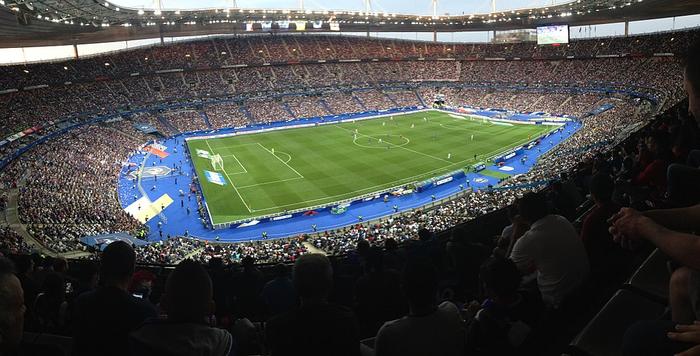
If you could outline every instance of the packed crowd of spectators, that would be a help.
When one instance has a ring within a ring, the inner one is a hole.
[[[543,64],[539,61],[497,61],[460,62],[428,61],[316,64],[304,64],[273,67],[253,67],[129,77],[108,81],[86,82],[8,93],[0,96],[0,111],[7,123],[0,132],[4,137],[37,126],[48,126],[51,122],[78,116],[84,118],[126,109],[132,109],[155,103],[188,100],[207,100],[214,97],[244,95],[257,95],[263,92],[278,93],[289,91],[304,93],[308,88],[332,86],[365,86],[385,82],[443,81],[448,83],[457,80],[469,83],[525,83],[541,85],[566,83],[570,85],[619,85],[624,87],[637,86],[640,91],[672,85],[678,81],[678,66],[671,58],[649,59],[642,57],[631,59],[615,59],[626,63],[618,66],[613,60],[544,61],[550,64]],[[451,65],[455,73],[441,77],[434,73],[444,73],[443,65]],[[589,76],[590,68],[595,68],[602,73],[597,77]],[[388,103],[377,102],[375,106],[383,109]],[[315,105],[318,113],[325,112],[325,107]]]
[[[394,104],[394,107],[409,107],[422,105],[418,98],[417,94],[411,90],[404,90],[400,91],[384,91],[389,98]]]
[[[351,93],[347,92],[342,92],[339,91],[335,92],[328,92],[324,94],[324,100],[330,109],[332,114],[342,114],[347,113],[360,112],[365,111],[360,102]]]
[[[135,231],[140,228],[138,222],[121,209],[114,190],[104,188],[113,186],[123,161],[133,152],[144,143],[133,128],[134,136],[115,133],[117,130],[101,125],[92,125],[70,131],[34,148],[32,152],[13,161],[10,167],[2,172],[3,175],[10,174],[19,187],[18,213],[22,222],[29,224],[28,230],[50,248],[62,252],[74,249],[78,246],[77,239],[84,236],[102,233],[125,231]]]
[[[206,130],[209,128],[206,123],[202,115],[198,111],[186,110],[181,111],[169,111],[163,114],[164,119],[175,127],[180,132],[188,132]]]
[[[353,94],[363,105],[367,110],[387,110],[396,106],[387,95],[387,94],[381,91],[377,90],[362,90],[360,91],[355,91]]]
[[[293,119],[293,115],[283,104],[282,99],[278,97],[276,98],[261,98],[251,99],[246,102],[246,108],[253,118],[254,122],[262,123],[266,123],[278,121],[285,121]]]
[[[380,46],[370,40],[341,38],[336,42],[319,37],[311,39],[282,39],[276,40],[243,38],[234,46],[229,39],[183,44],[135,51],[130,58],[108,59],[90,69],[118,79],[25,91],[1,95],[10,105],[0,106],[16,124],[5,127],[8,131],[40,123],[47,117],[69,117],[71,122],[120,109],[134,108],[151,102],[181,100],[200,95],[195,103],[206,103],[206,97],[229,93],[243,93],[243,97],[234,103],[205,105],[201,108],[127,115],[129,120],[80,128],[38,146],[6,167],[0,176],[5,188],[20,185],[19,211],[22,221],[28,223],[30,232],[52,249],[66,251],[79,248],[76,238],[90,234],[137,230],[139,225],[120,209],[110,187],[122,160],[149,138],[130,127],[134,123],[147,123],[166,136],[182,132],[207,129],[204,112],[212,129],[314,116],[419,105],[419,96],[429,105],[439,92],[449,105],[466,105],[526,111],[542,111],[581,117],[607,100],[604,94],[579,93],[564,88],[549,92],[549,84],[597,82],[634,87],[667,95],[659,98],[666,107],[680,98],[679,65],[670,58],[637,58],[534,61],[408,61],[313,64],[239,68],[121,77],[122,69],[133,65],[160,68],[178,65],[194,69],[202,67],[198,61],[231,63],[232,54],[241,51],[256,58],[285,55],[302,58],[310,53],[321,56],[343,52],[331,47],[346,41],[359,46],[352,55],[406,51],[422,56],[455,53],[478,53],[483,50],[476,44],[459,49],[455,46],[391,42]],[[478,209],[495,210],[513,199],[502,199],[503,191],[486,193],[477,192],[445,204],[440,208],[417,212],[383,221],[376,226],[356,227],[309,238],[308,243],[328,252],[344,253],[354,246],[358,236],[370,236],[379,243],[388,237],[402,242],[426,222],[436,231],[479,216]],[[619,101],[614,109],[584,120],[584,128],[542,160],[534,171],[505,183],[510,185],[547,180],[576,166],[582,151],[589,157],[599,152],[605,152],[622,127],[641,122],[645,113],[631,103]],[[235,261],[256,248],[219,245],[204,246],[193,243],[171,243],[163,257],[148,251],[144,260],[174,262],[198,248],[197,256],[221,255]],[[288,261],[307,251],[301,242],[267,242],[257,258],[268,262]],[[495,90],[479,86],[487,82],[530,83],[530,89]],[[34,72],[43,73],[42,64],[18,75],[7,74],[19,82],[33,78]],[[62,75],[81,75],[76,67],[95,60],[91,59],[69,64]],[[383,81],[404,83],[402,88],[372,84]],[[294,94],[304,88],[312,89],[304,95],[280,95],[287,90]],[[458,79],[474,86],[449,86]],[[410,82],[441,80],[439,84],[418,84]],[[314,86],[339,85],[315,92]],[[503,48],[493,50],[515,53],[516,48]],[[495,202],[480,209],[481,200]],[[677,36],[696,36],[692,31]],[[582,40],[572,47],[587,46]],[[271,99],[260,94],[276,95]]]
[[[316,236],[234,245],[209,244],[177,238],[137,250],[122,240],[109,244],[101,254],[99,269],[93,261],[75,262],[24,254],[0,258],[0,304],[3,308],[1,352],[11,354],[59,354],[67,343],[74,355],[175,354],[245,355],[249,354],[368,355],[560,354],[576,332],[577,325],[602,294],[606,300],[609,287],[617,288],[633,267],[634,253],[646,258],[650,247],[658,248],[673,261],[662,265],[670,273],[668,317],[632,325],[620,343],[623,354],[674,354],[699,347],[697,300],[698,236],[684,231],[698,229],[700,193],[699,185],[700,46],[685,67],[687,102],[678,103],[678,87],[657,88],[670,94],[655,108],[614,96],[595,100],[594,104],[613,103],[614,107],[600,114],[581,118],[584,128],[546,155],[530,173],[513,178],[529,188],[503,187],[477,192],[466,191],[452,200],[433,207]],[[110,140],[120,123],[79,128],[34,149],[42,158],[22,156],[8,171],[19,175],[20,216],[65,229],[70,220],[84,228],[93,223],[115,226],[123,222],[99,208],[110,203],[97,188],[107,186],[90,167],[112,172],[139,140],[134,134]],[[192,257],[173,268],[135,269],[139,254],[157,262]],[[34,338],[21,341],[23,331],[70,336],[70,342],[41,344]],[[59,184],[57,176],[84,183],[87,193],[68,183],[65,197],[43,187]],[[265,53],[302,52],[299,43],[265,47]],[[284,263],[266,269],[255,262],[294,261],[293,277]],[[478,224],[449,233],[443,230],[481,216]],[[413,45],[418,55],[432,55],[441,48]],[[342,259],[306,251],[317,249],[346,254]],[[511,52],[516,45],[495,45],[489,53]],[[70,167],[57,156],[87,160]],[[592,49],[618,48],[613,41],[602,41]],[[542,188],[533,182],[559,177]],[[99,207],[88,210],[86,201],[94,201]],[[49,207],[38,204],[45,193]],[[580,230],[571,222],[582,216]],[[169,53],[153,60],[168,62]],[[625,318],[634,319],[635,310],[627,311]],[[567,98],[557,108],[566,111]]]
[[[251,123],[245,115],[240,109],[239,104],[229,103],[224,104],[216,104],[207,106],[205,111],[211,124],[212,128],[220,128],[241,127]]]
[[[0,225],[0,251],[4,251],[13,254],[26,254],[31,253],[31,249],[29,245],[25,242],[21,236],[9,226],[5,225]]]
[[[320,101],[320,96],[305,96],[287,96],[283,98],[284,103],[287,105],[296,118],[313,117],[317,117],[326,116],[331,114]]]

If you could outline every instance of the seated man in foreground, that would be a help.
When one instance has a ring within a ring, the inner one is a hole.
[[[540,193],[528,193],[518,203],[519,215],[530,227],[520,238],[515,231],[513,238],[515,239],[510,256],[522,274],[537,273],[537,284],[544,302],[555,309],[559,307],[565,298],[576,291],[586,280],[589,274],[589,262],[582,242],[572,224],[562,216],[549,214],[546,198]]]
[[[333,270],[327,257],[321,254],[306,254],[296,260],[293,272],[293,282],[298,295],[301,300],[301,306],[289,312],[275,316],[268,320],[266,327],[266,342],[272,356],[285,355],[360,355],[360,341],[357,321],[352,311],[342,306],[329,303],[327,299],[333,284]]]
[[[178,265],[168,277],[161,305],[168,318],[163,320],[155,319],[147,321],[137,330],[131,333],[131,342],[134,355],[199,355],[222,356],[233,355],[233,338],[228,331],[208,326],[207,318],[213,315],[214,309],[212,280],[202,266],[196,262],[186,260]]]
[[[457,307],[450,302],[444,302],[440,305],[436,305],[438,281],[436,269],[428,262],[421,260],[409,262],[404,269],[402,276],[402,287],[409,303],[409,314],[403,318],[387,322],[380,329],[376,338],[376,356],[390,356],[433,355],[451,356],[465,355],[466,331]]]
[[[77,298],[73,314],[74,336],[73,355],[124,355],[129,354],[128,334],[139,326],[147,318],[158,316],[155,309],[149,302],[134,297],[128,293],[128,287],[135,269],[136,256],[132,247],[124,241],[116,241],[109,244],[105,249],[101,257],[100,277],[100,287],[95,291],[85,293]]]

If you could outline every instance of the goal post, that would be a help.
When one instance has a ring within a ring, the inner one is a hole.
[[[212,165],[213,170],[223,170],[224,168],[223,159],[220,154],[216,154],[209,157]]]

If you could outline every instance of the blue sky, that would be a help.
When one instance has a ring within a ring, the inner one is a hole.
[[[408,1],[404,0],[370,0],[374,11],[419,14],[432,14],[431,0]],[[490,12],[491,4],[490,0],[438,0],[438,14],[482,13]],[[343,1],[331,0],[303,0],[305,9],[320,10],[364,10],[364,0],[347,0]],[[200,0],[196,1],[186,0],[162,0],[163,8],[188,8],[231,7],[233,0]],[[299,0],[236,0],[238,8],[299,8]],[[496,9],[501,10],[549,5],[555,2],[561,4],[570,0],[496,0]],[[154,0],[114,0],[115,3],[123,6],[153,8]]]

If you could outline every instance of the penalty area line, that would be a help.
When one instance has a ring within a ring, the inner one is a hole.
[[[251,213],[253,212],[248,205],[238,190],[229,176],[225,169],[223,169],[223,171],[232,187],[239,197],[248,211]],[[205,138],[205,142],[209,148],[212,153],[214,151],[213,150],[208,141]]]

